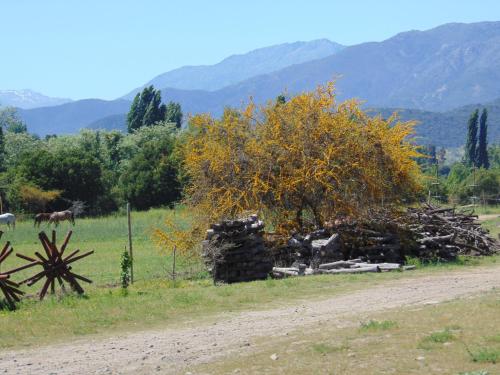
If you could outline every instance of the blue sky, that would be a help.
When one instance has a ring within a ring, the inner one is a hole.
[[[48,95],[77,99],[93,97],[113,99],[144,83],[156,75],[183,65],[212,64],[229,55],[279,43],[326,38],[348,45],[369,41],[383,40],[399,32],[414,29],[426,29],[450,22],[500,21],[500,0],[355,0],[333,1],[255,0],[249,1],[203,0],[136,0],[0,0],[0,41],[2,49],[0,64],[0,89],[16,89],[29,88]]]

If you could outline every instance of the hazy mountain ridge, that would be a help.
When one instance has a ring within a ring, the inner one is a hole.
[[[345,48],[334,55],[321,59],[288,67],[276,72],[255,77],[217,91],[221,106],[230,105],[244,97],[252,96],[256,101],[261,102],[274,97],[285,89],[291,94],[312,89],[318,85],[337,77],[342,77],[337,81],[338,95],[340,100],[355,97],[366,101],[372,106],[397,106],[430,110],[446,110],[470,103],[491,101],[500,96],[500,21],[474,24],[450,24],[426,31],[413,31],[399,34],[383,42],[371,42]]]
[[[462,109],[465,115],[456,115],[453,109],[472,103],[488,103],[500,97],[500,22],[483,22],[472,24],[448,24],[430,30],[404,32],[382,42],[371,42],[345,48],[328,57],[290,66],[275,72],[258,75],[215,91],[163,88],[161,93],[165,102],[172,100],[180,103],[185,114],[205,112],[220,116],[225,106],[240,107],[252,97],[255,103],[262,103],[284,92],[291,94],[313,89],[318,85],[337,77],[338,100],[356,97],[364,101],[367,108],[413,108],[401,111],[403,118],[413,117],[423,123],[417,128],[423,143],[433,143],[437,145],[456,146],[462,144],[469,109]],[[99,113],[81,115],[87,111],[78,108],[80,102],[74,102],[72,112],[63,106],[27,111],[22,113],[30,130],[43,129],[43,124],[50,124],[50,128],[60,127],[56,132],[69,133],[80,127],[91,126],[95,128],[123,128],[125,115],[130,103],[126,101],[101,101]],[[494,105],[490,121],[490,141],[498,141],[497,119]],[[58,116],[59,111],[64,112],[64,116]],[[110,105],[110,110],[103,109]]]
[[[73,100],[65,98],[58,98],[50,97],[34,91],[27,89],[23,89],[21,90],[0,90],[0,106],[11,106],[24,109],[29,109],[41,107],[54,106],[70,102]]]
[[[186,66],[166,72],[154,78],[143,86],[153,85],[158,88],[163,88],[167,87],[185,90],[197,90],[214,91],[258,75],[276,71],[288,66],[318,59],[331,55],[343,49],[344,46],[326,39],[320,39],[307,42],[286,43],[262,48],[243,54],[233,55],[216,64],[212,65]],[[130,100],[142,88],[137,88],[123,97]]]
[[[490,144],[500,142],[500,98],[487,104],[472,104],[464,106],[445,112],[435,112],[416,109],[396,108],[371,108],[367,109],[372,116],[379,114],[386,118],[396,112],[399,114],[401,121],[408,121],[413,120],[417,121],[415,140],[420,144],[433,144],[439,147],[459,147],[465,143],[467,128],[467,121],[473,110],[487,108],[489,116],[488,119],[488,137]],[[94,129],[119,130],[126,131],[126,114],[112,115],[92,123],[88,127]]]
[[[51,107],[38,108],[26,110],[20,108],[19,113],[21,117],[27,124],[29,132],[43,136],[49,134],[69,134],[76,133],[82,128],[88,127],[88,125],[107,116],[126,113],[130,107],[130,102],[125,100],[120,100],[108,101],[97,99],[86,99]]]
[[[402,121],[416,120],[418,124],[416,128],[417,135],[416,140],[421,144],[433,144],[439,147],[457,147],[464,144],[466,135],[468,118],[473,110],[477,108],[487,108],[489,113],[489,121],[488,138],[491,144],[500,142],[500,99],[484,104],[472,104],[464,106],[445,112],[435,112],[416,109],[398,108],[371,108],[367,110],[373,115],[380,114],[384,117],[389,117],[393,112],[398,112]],[[126,131],[126,113],[130,105],[128,101],[118,101],[108,102],[96,100],[89,100],[81,110],[87,113],[86,121],[76,123],[70,119],[78,113],[74,111],[80,111],[80,105],[75,107],[68,104],[56,107],[50,107],[58,116],[47,116],[53,119],[49,122],[40,122],[30,121],[29,116],[36,118],[37,112],[48,110],[50,108],[41,108],[37,110],[20,111],[24,119],[31,122],[29,131],[43,136],[47,134],[67,134],[76,133],[82,128]],[[194,108],[198,98],[188,95],[189,99],[194,101],[189,103]],[[175,92],[176,97],[181,97],[182,92]],[[198,95],[203,96],[205,92],[199,91]],[[32,115],[30,111],[36,111]],[[216,102],[210,103],[215,106]]]

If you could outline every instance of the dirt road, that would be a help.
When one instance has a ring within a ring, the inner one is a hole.
[[[485,215],[480,215],[478,216],[478,220],[482,222],[483,221],[485,221],[495,219],[500,217],[500,215],[498,214],[483,214]]]
[[[253,343],[256,338],[271,335],[283,335],[297,328],[327,324],[341,326],[356,316],[388,309],[420,304],[436,303],[460,297],[472,295],[500,287],[500,266],[490,268],[475,268],[413,279],[393,281],[383,285],[322,300],[308,302],[297,306],[264,311],[258,311],[218,316],[216,323],[201,323],[192,328],[161,330],[121,335],[107,338],[93,338],[75,341],[66,344],[26,350],[0,352],[0,373],[16,374],[117,374],[186,373],[191,366],[212,361],[225,355],[253,351]]]

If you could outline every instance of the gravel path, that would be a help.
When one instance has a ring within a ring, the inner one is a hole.
[[[231,315],[223,314],[213,323],[201,323],[192,328],[167,329],[119,335],[107,338],[90,338],[78,340],[69,343],[24,350],[0,352],[0,373],[17,374],[146,374],[185,373],[190,366],[208,362],[229,354],[251,352],[254,339],[270,335],[283,335],[295,329],[326,323],[341,326],[357,315],[412,305],[435,303],[488,291],[500,286],[500,266],[490,268],[474,268],[412,279],[392,281],[383,285],[296,306],[263,311],[245,312]]]

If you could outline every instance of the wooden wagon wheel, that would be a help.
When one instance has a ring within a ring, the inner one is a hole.
[[[17,253],[17,256],[30,262],[30,263],[16,270],[28,268],[40,265],[44,268],[42,271],[20,282],[21,285],[25,283],[29,286],[33,285],[43,278],[47,278],[39,294],[40,300],[42,300],[48,291],[49,285],[51,288],[51,292],[55,293],[55,281],[56,279],[63,290],[65,291],[64,280],[79,294],[83,294],[84,290],[79,283],[78,280],[89,283],[93,283],[90,279],[74,273],[70,264],[76,261],[93,254],[93,250],[80,255],[76,256],[80,251],[78,248],[69,255],[62,258],[72,234],[72,230],[68,232],[59,250],[56,244],[56,231],[53,229],[51,241],[43,231],[39,233],[39,239],[44,249],[46,257],[38,252],[34,252],[37,259]]]
[[[17,270],[11,270],[13,271],[1,272],[0,270],[0,289],[3,293],[7,302],[10,308],[15,308],[15,302],[20,302],[20,297],[25,293],[17,288],[21,285],[17,283],[10,280],[10,275]],[[3,261],[4,262],[13,251],[13,249],[10,245],[10,242],[6,242],[3,248],[0,252],[0,268]],[[0,230],[0,239],[3,234]]]

